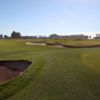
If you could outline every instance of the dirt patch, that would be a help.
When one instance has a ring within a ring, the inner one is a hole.
[[[13,61],[9,60],[10,61],[6,60],[8,61],[0,61],[0,84],[12,79],[17,76],[26,69],[27,69],[27,67],[32,63],[30,61],[22,60]]]

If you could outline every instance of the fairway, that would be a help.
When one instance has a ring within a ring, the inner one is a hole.
[[[32,62],[32,63],[22,74],[15,79],[8,82],[4,84],[0,85],[0,100],[100,100],[100,60],[99,62],[100,56],[100,48],[60,48],[48,46],[32,46],[26,45],[24,44],[30,40],[22,40],[18,39],[20,40],[0,40],[0,60],[18,60],[22,59],[27,60]]]

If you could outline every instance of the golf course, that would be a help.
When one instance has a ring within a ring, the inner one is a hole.
[[[65,48],[53,46],[45,45],[46,46],[32,45],[25,45],[26,42],[32,42],[37,41],[35,42],[40,42],[58,43],[58,42],[63,44],[70,45],[100,45],[100,40],[44,40],[35,40],[29,39],[31,40],[25,39],[1,39],[0,42],[0,59],[1,61],[10,60],[26,60],[31,62],[27,69],[26,69],[18,75],[15,77],[8,80],[3,83],[0,83],[0,100],[100,100],[100,49],[99,47],[91,48]]]

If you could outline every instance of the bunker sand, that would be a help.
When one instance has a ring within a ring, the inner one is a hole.
[[[20,60],[16,61],[0,61],[0,84],[4,83],[16,77],[17,76],[27,68],[31,63],[30,61]]]

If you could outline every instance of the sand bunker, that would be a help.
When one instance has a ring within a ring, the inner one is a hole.
[[[1,84],[7,81],[12,79],[17,76],[27,68],[31,63],[30,61],[24,60],[20,60],[14,61],[8,60],[10,61],[6,60],[8,61],[0,61],[0,84]]]
[[[47,44],[44,42],[27,42],[24,44],[29,45],[34,45],[45,46]]]

